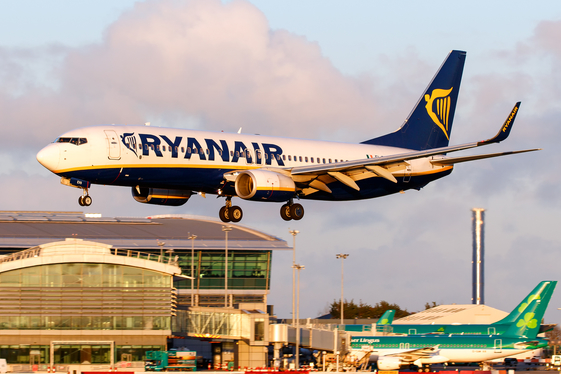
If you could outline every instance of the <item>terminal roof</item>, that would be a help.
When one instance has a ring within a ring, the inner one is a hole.
[[[212,249],[223,250],[225,246],[225,234],[221,228],[227,225],[211,218],[180,215],[155,216],[143,218],[119,217],[103,217],[98,214],[86,214],[82,212],[8,211],[0,211],[0,250],[27,248],[54,241],[76,238],[110,244],[115,248],[138,249],[160,249],[160,245],[165,250],[190,250],[193,243],[195,249]],[[232,250],[292,250],[284,240],[238,224],[231,224],[232,230],[228,232],[228,247]],[[192,234],[197,236],[193,242],[189,238]]]

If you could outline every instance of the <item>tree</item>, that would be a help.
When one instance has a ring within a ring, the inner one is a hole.
[[[380,318],[386,310],[396,310],[395,318],[401,318],[412,314],[405,309],[401,309],[397,304],[391,304],[386,301],[381,301],[373,306],[364,303],[361,299],[357,305],[353,300],[349,301],[344,300],[344,319],[351,319],[357,318],[364,319],[371,318],[373,319]],[[341,304],[340,301],[334,300],[330,306],[330,313],[333,319],[338,319],[341,317],[340,308]]]
[[[561,329],[557,324],[552,330],[545,333],[546,338],[549,339],[549,351],[550,349],[549,355],[556,354],[560,354],[561,352],[560,348],[561,342]]]
[[[430,309],[434,307],[436,307],[439,305],[435,302],[433,300],[430,304],[428,301],[425,305],[425,310]]]

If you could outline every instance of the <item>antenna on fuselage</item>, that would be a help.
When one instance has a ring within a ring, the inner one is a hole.
[[[243,127],[240,127],[237,133],[240,134],[241,134],[242,128]]]

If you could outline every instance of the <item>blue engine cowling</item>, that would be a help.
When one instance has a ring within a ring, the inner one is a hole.
[[[235,189],[237,196],[243,199],[263,201],[282,202],[287,201],[294,196],[296,189],[294,181],[289,177],[276,172],[264,170],[250,170],[240,172],[235,181]]]
[[[187,202],[192,194],[192,191],[186,190],[159,189],[155,188],[141,188],[133,187],[132,192],[133,198],[137,201],[142,203],[172,206],[181,206]]]

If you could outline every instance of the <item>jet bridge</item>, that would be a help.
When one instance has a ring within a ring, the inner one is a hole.
[[[308,327],[304,326],[300,328],[300,347],[313,350],[344,353],[349,345],[349,335],[343,331]],[[296,327],[286,324],[271,324],[269,327],[269,341],[274,347],[274,357],[275,361],[280,359],[280,351],[282,347],[289,344],[296,345]]]

